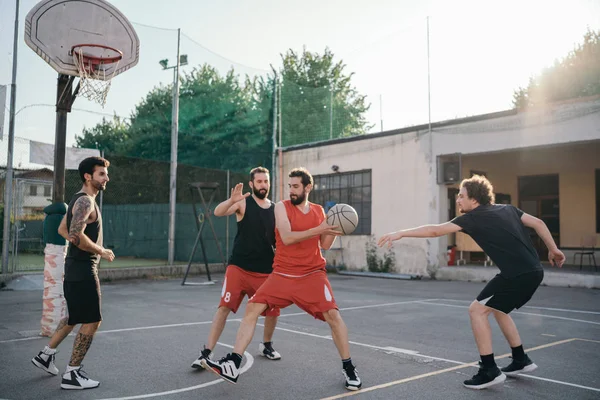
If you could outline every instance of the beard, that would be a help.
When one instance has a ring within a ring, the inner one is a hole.
[[[93,188],[99,191],[102,191],[106,189],[106,183],[103,184],[97,181],[93,180],[92,179],[90,183]]]
[[[268,196],[269,192],[269,190],[267,189],[257,189],[253,187],[252,190],[254,195],[258,198],[262,200],[263,200]]]
[[[290,195],[290,200],[293,205],[300,205],[304,202],[306,198],[306,194],[304,193],[300,194],[302,195]]]

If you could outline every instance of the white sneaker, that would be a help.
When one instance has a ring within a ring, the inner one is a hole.
[[[359,376],[355,367],[353,366],[347,368],[342,368],[342,371],[345,378],[345,388],[352,391],[356,391],[362,388],[362,382]]]
[[[51,349],[47,346],[41,351],[40,351],[38,355],[31,360],[34,365],[39,368],[54,376],[58,375],[59,371],[54,362],[56,350],[55,349]]]
[[[200,352],[198,359],[197,359],[192,363],[191,367],[197,369],[204,369],[204,367],[202,364],[202,360],[205,359],[212,359],[212,352],[205,348]]]
[[[72,389],[74,390],[89,389],[98,387],[100,383],[91,379],[87,377],[85,372],[81,369],[82,365],[79,368],[65,373],[62,377],[61,389]]]
[[[279,360],[281,359],[281,355],[273,348],[271,343],[268,343],[266,346],[262,341],[259,345],[259,349],[260,355],[265,357],[271,360]]]

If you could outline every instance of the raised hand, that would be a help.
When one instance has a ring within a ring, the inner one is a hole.
[[[243,193],[243,185],[242,183],[238,183],[235,187],[231,189],[231,193],[230,198],[233,203],[236,203],[244,199],[249,196],[250,196],[250,193]]]

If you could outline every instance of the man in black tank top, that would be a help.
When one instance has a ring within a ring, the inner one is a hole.
[[[446,223],[437,225],[427,225],[412,229],[389,233],[380,238],[378,244],[391,246],[393,241],[406,237],[436,237],[461,231],[471,236],[475,241],[500,269],[500,273],[489,282],[468,308],[474,337],[481,357],[480,368],[477,374],[463,383],[467,388],[481,389],[504,382],[506,375],[514,377],[519,374],[535,370],[538,366],[525,354],[518,331],[509,313],[525,305],[531,298],[541,283],[544,275],[538,255],[530,239],[528,228],[532,228],[543,240],[549,251],[548,260],[554,265],[561,267],[565,260],[564,254],[559,250],[544,221],[525,213],[512,205],[495,205],[493,187],[486,177],[476,175],[461,182],[459,195],[456,202],[459,209],[463,214]],[[512,349],[512,363],[500,370],[495,363],[492,347],[492,333],[488,318],[492,313]]]
[[[207,343],[201,351],[199,357],[193,362],[192,367],[198,369],[204,368],[202,361],[208,358],[212,358],[212,352],[225,326],[227,317],[232,310],[235,314],[246,294],[250,299],[272,271],[275,246],[275,225],[274,204],[267,198],[270,184],[268,168],[258,167],[250,170],[250,180],[249,184],[252,190],[252,194],[242,192],[243,184],[239,183],[232,189],[230,198],[220,203],[214,210],[214,215],[218,217],[223,216],[236,215],[238,229],[234,240],[234,244],[223,284],[220,303],[212,323]],[[280,311],[279,309],[269,309],[263,314],[265,318],[264,337],[259,346],[260,354],[271,360],[281,360],[281,355],[272,348],[272,338]]]
[[[100,301],[101,297],[97,269],[101,257],[111,263],[115,257],[111,250],[103,248],[102,218],[95,201],[97,194],[105,188],[109,179],[107,169],[111,163],[101,157],[91,157],[83,160],[78,167],[83,184],[81,191],[74,195],[70,202],[68,210],[59,227],[59,233],[70,242],[65,261],[65,272],[63,286],[69,317],[61,320],[49,343],[32,361],[34,365],[53,375],[58,375],[59,371],[54,362],[57,347],[71,332],[77,324],[82,324],[75,339],[70,361],[62,378],[61,389],[86,389],[98,387],[99,382],[88,378],[81,368],[81,363],[91,345],[93,337],[101,322]]]

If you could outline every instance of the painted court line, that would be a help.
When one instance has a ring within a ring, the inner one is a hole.
[[[221,383],[224,381],[220,378],[215,380],[201,384],[189,387],[183,388],[162,392],[152,393],[140,395],[121,397],[102,399],[100,400],[128,400],[143,399],[162,396],[170,395],[194,390],[199,389]],[[252,367],[254,360],[253,356],[250,353],[246,352],[244,354],[247,360],[243,367],[240,370],[240,374],[242,374],[249,370]],[[219,344],[226,347],[233,348],[233,346],[229,345],[220,342],[216,342]]]
[[[211,324],[213,320],[207,321],[193,322],[173,324],[160,325],[137,327],[98,331],[96,334],[101,334],[123,332],[142,330],[157,329],[200,325]],[[424,301],[434,301],[439,299],[424,299],[422,300],[417,300],[388,303],[367,305],[354,307],[340,308],[340,311],[348,311],[360,309],[373,308],[398,305],[416,303]],[[48,337],[42,336],[35,336],[29,337],[15,339],[1,340],[0,344],[34,340],[43,339],[49,339]],[[295,313],[283,314],[279,317],[288,317],[309,315],[304,312],[299,312]],[[237,318],[235,319],[228,319],[227,322],[241,322],[242,318]],[[76,335],[73,333],[68,336]]]
[[[600,315],[600,312],[593,311],[579,310],[572,309],[554,308],[545,307],[529,306],[525,306],[521,308],[527,308],[544,310],[553,311],[565,312],[576,313],[589,314]],[[439,299],[439,300],[444,301],[455,302],[470,303],[473,301],[471,300],[466,300],[446,299]]]
[[[518,311],[514,311],[510,314],[519,314],[526,315],[543,317],[547,318],[565,320],[575,322],[579,322],[583,323],[596,325],[600,325],[600,322],[599,322],[563,317],[544,314],[533,313]],[[437,303],[429,301],[420,301],[419,304],[435,305],[440,306],[456,308],[469,308],[469,306],[453,305],[449,304]]]
[[[384,347],[373,345],[361,343],[353,341],[349,341],[349,343],[358,346],[380,350],[390,352],[405,354],[417,357],[435,360],[442,361],[450,363],[463,365],[463,362],[430,356],[421,354],[417,351],[405,349],[401,349],[393,347]],[[283,331],[321,339],[332,340],[332,337],[329,335],[319,335],[311,333],[305,332],[284,328],[277,327],[274,329]],[[256,325],[264,327],[264,325],[259,323]]]
[[[465,368],[478,366],[478,362],[470,362],[440,370],[405,378],[390,382],[365,388],[355,392],[351,392],[320,399],[323,400],[333,400],[362,394],[368,392],[386,388],[397,385],[449,372]],[[542,345],[528,349],[529,352],[538,350],[580,340],[576,338],[571,338]],[[566,384],[566,385],[594,391],[600,391],[600,389],[571,384],[569,383],[546,379],[527,375],[527,377],[546,381],[559,384]],[[508,353],[494,358],[500,359],[509,357],[512,354]]]

